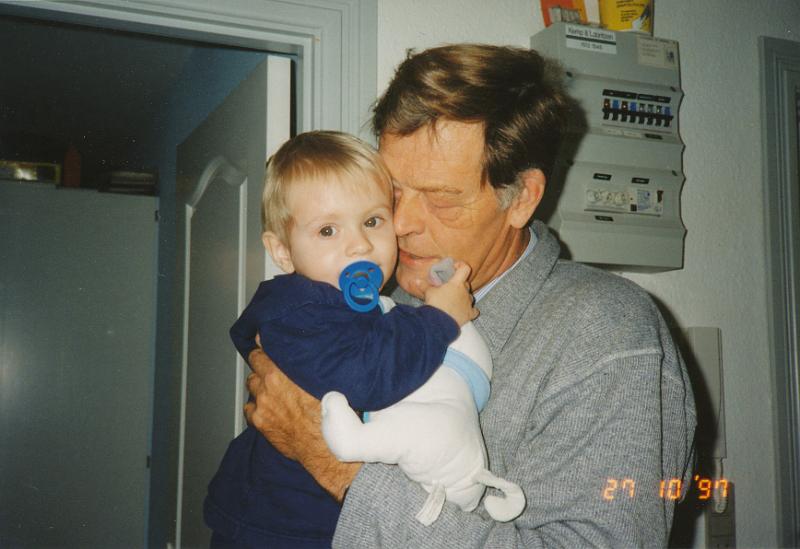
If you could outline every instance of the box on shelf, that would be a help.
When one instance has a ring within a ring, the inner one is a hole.
[[[144,171],[140,172],[136,171],[120,170],[106,172],[101,177],[98,186],[98,191],[103,192],[154,196],[158,194],[157,183],[157,177],[154,172]]]
[[[553,22],[561,22],[589,26],[600,27],[614,31],[631,31],[652,34],[653,30],[653,0],[540,0],[545,27],[549,27]]]
[[[56,163],[44,162],[34,162],[15,160],[4,160],[0,159],[0,179],[8,179],[24,181],[51,183],[59,184],[61,181],[61,165]]]

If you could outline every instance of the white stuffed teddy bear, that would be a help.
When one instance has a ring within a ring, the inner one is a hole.
[[[420,483],[430,494],[416,518],[423,524],[430,525],[437,519],[446,499],[458,505],[463,511],[471,511],[477,507],[487,485],[501,490],[506,497],[490,495],[485,498],[484,505],[491,518],[505,522],[516,518],[525,507],[525,497],[518,485],[494,476],[487,468],[487,457],[479,422],[478,413],[488,400],[492,363],[488,348],[471,321],[461,327],[461,334],[448,350],[442,365],[423,386],[399,402],[382,410],[365,413],[364,424],[349,406],[345,396],[337,392],[328,392],[322,399],[322,433],[331,451],[342,461],[379,462],[398,465],[410,479]],[[394,305],[391,299],[381,296],[384,313]]]

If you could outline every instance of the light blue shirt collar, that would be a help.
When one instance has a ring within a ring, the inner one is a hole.
[[[533,251],[538,241],[537,237],[533,230],[529,227],[530,236],[530,240],[523,253],[513,265],[474,293],[475,303],[479,302],[495,285]]]

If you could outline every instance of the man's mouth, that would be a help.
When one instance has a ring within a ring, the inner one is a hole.
[[[434,261],[438,258],[435,256],[423,256],[417,255],[401,249],[399,252],[399,259],[400,263],[411,266],[429,262]]]

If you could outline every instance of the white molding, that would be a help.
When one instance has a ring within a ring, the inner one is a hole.
[[[800,43],[763,37],[759,41],[761,70],[762,146],[764,190],[764,207],[767,286],[768,329],[774,392],[774,438],[776,445],[776,498],[778,537],[781,546],[794,547],[800,543],[800,203],[798,127],[796,97],[800,88]]]
[[[175,539],[178,546],[180,545],[182,518],[185,444],[186,404],[188,372],[189,304],[190,272],[189,268],[190,262],[191,238],[191,224],[194,208],[188,204],[184,206],[186,224],[184,228],[185,233],[184,250],[184,260],[186,267],[183,297],[183,307],[181,339],[181,360],[179,424],[177,468],[177,483],[175,517]]]
[[[246,289],[247,277],[246,269],[247,257],[247,225],[249,180],[245,179],[239,189],[238,239],[237,262],[236,268],[237,272],[237,317],[244,310],[248,297]],[[233,430],[231,438],[238,436],[246,427],[242,411],[246,402],[245,371],[249,369],[237,351],[231,350],[236,366],[234,389],[234,408],[230,411],[233,415]]]

